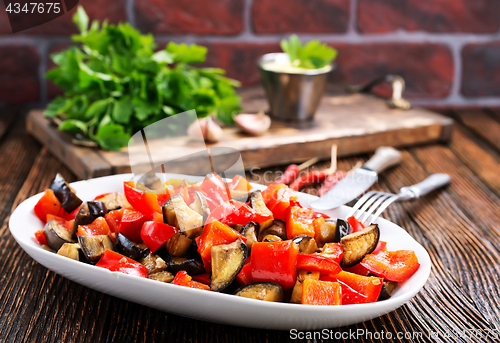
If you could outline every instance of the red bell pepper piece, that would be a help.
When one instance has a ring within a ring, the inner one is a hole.
[[[110,235],[111,238],[114,239],[111,234],[110,229],[104,217],[97,217],[91,224],[85,225],[79,225],[77,234],[80,235],[87,236],[106,235]]]
[[[61,207],[60,203],[54,193],[52,189],[47,189],[44,194],[37,203],[34,207],[34,211],[37,217],[44,223],[46,223],[47,214],[51,214],[56,216],[60,213]]]
[[[399,250],[397,251],[384,251],[374,255],[372,254],[366,255],[360,264],[374,274],[390,281],[403,282],[410,278],[420,267],[417,257],[413,250]]]
[[[310,184],[321,183],[326,179],[329,175],[327,170],[324,170],[320,171],[312,171],[305,174],[299,177],[293,181],[290,185],[290,189],[295,190],[293,191],[298,191],[303,187]]]
[[[74,225],[74,221],[75,221],[73,218],[72,220],[68,220],[65,225],[66,229],[71,232],[72,232],[73,227]]]
[[[387,246],[386,248],[387,243],[383,241],[379,241],[375,249],[375,250],[370,254],[375,255],[381,252],[386,251],[387,251]]]
[[[297,273],[296,264],[299,247],[291,241],[281,241],[279,242],[258,242],[253,244],[251,255],[251,274],[254,282],[263,281],[268,281],[277,283],[285,289],[292,288],[295,284]]]
[[[46,218],[46,222],[48,222],[52,219],[53,219],[57,222],[64,225],[67,221],[67,220],[61,217],[51,214],[47,214]]]
[[[192,277],[192,280],[206,285],[210,285],[211,282],[210,273],[205,273],[201,274],[195,275]]]
[[[307,235],[314,238],[315,236],[315,228],[313,224],[314,218],[314,210],[307,208],[303,208],[295,206],[289,206],[286,222],[287,235],[288,239],[292,239],[298,235]]]
[[[153,213],[149,216],[148,221],[152,221],[160,223],[164,223],[164,221],[163,214],[155,212],[156,213]]]
[[[267,188],[266,189],[262,191],[262,194],[263,200],[268,208],[271,201],[277,199],[277,194],[279,190],[288,188],[288,186],[284,184],[276,184],[272,183],[274,184],[269,184]]]
[[[106,250],[96,265],[98,267],[104,268],[109,270],[113,272],[119,272],[131,275],[147,278],[148,273],[148,269],[140,263],[133,260],[116,252],[110,250]]]
[[[176,233],[180,230],[174,227],[164,223],[160,223],[152,221],[147,221],[143,223],[140,234],[142,240],[150,250],[151,252],[155,252],[157,250],[169,239]]]
[[[104,217],[109,227],[111,232],[114,233],[115,238],[119,231],[120,225],[122,218],[124,210],[125,209],[121,209],[119,210],[114,210],[107,213]]]
[[[161,208],[158,203],[158,199],[157,194],[153,191],[143,191],[136,188],[136,183],[133,181],[125,181],[124,184],[124,193],[127,200],[134,209],[144,214],[145,215],[149,215],[154,212],[162,212]]]
[[[211,260],[211,250],[212,246],[220,245],[225,244],[230,244],[240,237],[245,243],[247,239],[235,230],[225,224],[215,220],[205,226],[202,235],[196,238],[197,245],[198,247],[198,251],[203,259],[209,261]]]
[[[158,194],[157,195],[157,201],[160,208],[162,208],[163,204],[170,199],[170,194],[166,193],[167,194],[160,193]],[[159,212],[154,212],[157,213]]]
[[[282,188],[284,189],[279,189],[276,193],[276,198],[271,199],[270,202],[266,205],[271,212],[272,212],[275,219],[279,219],[285,221],[287,220],[288,210],[290,206],[290,201],[297,200],[297,197],[291,189],[287,188]]]
[[[364,276],[366,276],[370,274],[370,271],[358,263],[354,266],[349,268],[345,268],[344,271],[359,275]]]
[[[340,263],[343,257],[343,250],[340,244],[338,243],[325,243],[322,249],[321,255],[327,256],[328,257],[332,259],[337,263]]]
[[[42,245],[47,245],[48,247],[48,244],[45,237],[44,230],[42,229],[35,232],[35,238],[41,246]]]
[[[252,187],[244,177],[240,175],[236,175],[228,186],[230,190],[244,191],[246,192],[250,191]]]
[[[350,216],[352,217],[347,218],[347,222],[351,225],[352,229],[352,233],[354,233],[363,230],[365,227],[362,223],[357,220],[354,216]]]
[[[246,284],[251,283],[253,282],[252,273],[252,268],[251,263],[248,263],[244,265],[239,273],[236,277],[236,281],[240,287]]]
[[[141,238],[140,234],[143,223],[147,220],[147,217],[140,212],[135,210],[129,209],[123,209],[123,213],[121,221],[119,225],[119,232],[126,236],[130,240],[134,242],[140,242]]]
[[[174,279],[173,284],[187,287],[192,288],[204,290],[210,290],[210,287],[207,285],[196,281],[192,281],[192,277],[188,275],[186,271],[182,270],[178,272],[177,273]]]
[[[302,294],[301,303],[309,305],[342,305],[342,290],[340,284],[336,282],[323,281],[311,279],[304,279],[302,286],[303,287]]]
[[[321,225],[325,223],[325,219],[322,217],[315,217],[315,215],[313,215],[313,220],[312,224],[314,229],[315,235],[314,237],[316,237],[320,231]]]
[[[338,263],[332,258],[327,255],[313,254],[308,254],[298,253],[297,260],[296,269],[303,269],[313,271],[318,271],[323,274],[336,274],[340,272],[341,268]]]
[[[104,193],[96,196],[94,199],[94,201],[96,201],[100,199],[105,197],[106,196],[113,193],[109,192],[108,193]]]
[[[322,185],[318,193],[318,196],[322,196],[325,194],[335,186],[338,182],[339,181],[347,175],[345,171],[337,171],[332,175],[327,176]]]
[[[297,165],[296,164],[292,164],[287,167],[285,171],[278,179],[271,183],[272,184],[289,184],[293,182],[299,175],[300,171]]]
[[[241,224],[245,225],[249,222],[261,223],[271,219],[271,215],[266,215],[260,214],[246,204],[235,200],[231,200],[216,207],[210,214],[206,222],[207,223],[217,220],[227,225]]]
[[[376,277],[372,277],[362,276],[344,271],[341,271],[335,275],[323,276],[319,279],[323,281],[339,282],[342,288],[342,304],[354,304],[376,302],[383,286],[383,279]]]
[[[214,204],[217,206],[231,199],[229,191],[226,184],[219,175],[215,173],[212,173],[207,175],[205,179],[200,186],[200,190],[204,193],[206,197],[212,200],[212,202],[208,202],[209,207],[211,211],[216,207],[211,208]]]
[[[65,212],[64,209],[62,209],[63,213],[62,217],[67,220],[74,220],[76,215],[79,211],[82,205],[80,205],[74,210],[70,213]]]

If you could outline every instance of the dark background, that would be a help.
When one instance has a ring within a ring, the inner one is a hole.
[[[111,22],[128,21],[143,32],[153,32],[162,47],[170,40],[202,44],[209,48],[207,65],[225,68],[230,76],[239,80],[245,85],[259,84],[259,76],[254,62],[263,53],[279,51],[279,41],[291,33],[298,33],[303,40],[319,38],[340,50],[336,68],[331,80],[353,83],[363,83],[385,73],[398,73],[407,80],[407,95],[418,104],[433,106],[485,106],[500,105],[500,2],[495,0],[230,0],[81,0],[82,4],[92,19],[107,19]],[[43,104],[57,93],[57,89],[43,79],[44,72],[52,66],[48,55],[69,45],[71,34],[77,32],[70,18],[75,10],[49,23],[15,34],[11,31],[3,3],[0,3],[0,102]]]

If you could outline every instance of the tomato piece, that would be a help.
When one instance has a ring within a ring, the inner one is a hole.
[[[169,239],[176,233],[180,230],[174,227],[167,224],[153,221],[147,221],[143,223],[140,234],[142,240],[150,250],[151,252],[155,252],[157,250]]]
[[[250,191],[252,187],[244,177],[240,175],[236,175],[228,186],[230,190],[244,191],[246,192]]]
[[[347,218],[347,222],[351,225],[352,229],[352,233],[354,233],[363,230],[365,227],[362,223],[357,220],[354,216],[350,216],[352,217]]]
[[[118,233],[124,210],[125,209],[121,209],[119,210],[114,210],[107,213],[104,217],[109,227],[111,232],[114,233],[115,238]]]
[[[116,252],[107,249],[97,263],[96,266],[107,269],[113,272],[119,272],[131,275],[147,278],[148,273],[148,269],[140,263],[133,260],[127,257]]]
[[[51,214],[56,216],[60,213],[61,207],[60,203],[54,193],[52,189],[47,189],[44,194],[37,203],[34,207],[34,211],[37,217],[44,223],[46,223],[47,214]]]
[[[236,277],[236,281],[240,287],[246,284],[251,283],[253,282],[252,273],[252,268],[251,263],[248,263],[244,265],[239,273]]]
[[[341,271],[335,275],[323,276],[319,280],[326,281],[339,282],[342,288],[342,304],[354,304],[376,302],[383,286],[383,279],[375,277],[362,276],[344,271]]]
[[[210,261],[211,259],[211,250],[212,246],[225,244],[229,244],[233,242],[239,238],[246,242],[246,238],[238,232],[225,224],[215,220],[206,225],[205,226],[202,235],[196,238],[197,245],[198,247],[198,251],[203,259]]]
[[[417,256],[415,254],[413,250],[400,250],[396,251],[383,251],[375,255],[372,254],[366,255],[360,264],[374,274],[390,281],[403,282],[410,278],[420,267]]]
[[[44,230],[42,229],[35,232],[35,238],[41,246],[42,245],[47,245],[48,247],[48,244],[45,237]]]
[[[136,188],[136,183],[133,181],[125,181],[124,184],[124,193],[127,200],[134,209],[146,215],[149,215],[154,212],[161,212],[161,208],[158,203],[158,199],[157,194],[153,191],[143,191]]]
[[[310,279],[305,279],[303,282],[303,288],[301,302],[302,304],[313,305],[342,305],[342,290],[340,284],[337,282],[333,282]]]
[[[111,238],[114,239],[114,237],[111,237],[110,233],[110,229],[104,217],[97,217],[91,224],[85,225],[79,225],[78,228],[78,235],[88,236],[105,235],[110,235]]]
[[[307,235],[314,238],[315,236],[315,228],[313,224],[314,220],[314,210],[307,208],[303,208],[295,206],[290,206],[288,209],[288,213],[286,221],[287,236],[289,240],[298,235]]]
[[[215,220],[217,220],[227,225],[231,225],[238,224],[245,225],[249,222],[262,223],[272,218],[271,215],[265,215],[257,213],[254,209],[250,208],[247,204],[234,200],[231,200],[218,206],[211,212],[209,217],[206,222],[209,223]]]
[[[285,289],[291,289],[295,284],[297,274],[296,263],[299,249],[297,245],[291,241],[282,241],[278,242],[258,242],[253,244],[251,254],[252,258],[251,263],[251,273],[252,277],[255,282],[262,281],[269,281],[277,283]]]
[[[134,242],[140,242],[141,238],[140,234],[143,223],[147,220],[147,217],[140,212],[135,210],[129,209],[123,209],[122,219],[119,225],[119,229],[118,231],[124,235],[130,240]]]
[[[322,255],[327,256],[335,261],[336,263],[340,263],[343,257],[343,250],[340,244],[338,243],[325,243],[322,249],[321,254]]]
[[[182,270],[178,272],[177,273],[174,279],[173,284],[187,287],[192,288],[204,290],[210,290],[210,287],[207,285],[196,281],[192,281],[192,277],[188,275],[186,271]]]
[[[328,255],[312,254],[308,254],[298,253],[297,260],[296,269],[303,269],[313,271],[318,271],[324,274],[336,274],[342,270],[338,263],[334,259],[327,256]]]

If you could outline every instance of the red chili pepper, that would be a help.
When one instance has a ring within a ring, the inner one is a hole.
[[[321,183],[326,179],[329,175],[327,170],[323,170],[321,171],[312,171],[301,176],[296,179],[291,183],[290,188],[291,189],[295,191],[298,191],[303,187],[310,184]]]
[[[186,271],[182,270],[178,272],[177,273],[173,282],[173,284],[187,287],[192,288],[204,290],[210,290],[210,287],[205,284],[196,281],[192,281],[192,277],[188,275]]]
[[[158,203],[158,199],[157,194],[153,191],[143,191],[136,188],[136,183],[133,181],[125,181],[124,184],[124,193],[127,200],[134,209],[144,214],[145,215],[149,215],[154,212],[162,212],[161,208]]]
[[[320,189],[318,194],[320,197],[322,196],[335,186],[338,182],[348,174],[344,171],[337,171],[332,175],[328,176],[324,181]]]
[[[155,252],[157,250],[169,239],[176,233],[179,231],[178,229],[165,223],[161,223],[153,221],[148,221],[143,223],[140,234],[142,240],[150,250],[151,252]]]
[[[38,218],[44,223],[46,223],[46,219],[48,214],[56,215],[56,216],[60,213],[61,207],[60,203],[54,193],[52,189],[47,189],[44,194],[37,203],[34,207],[34,211]]]
[[[131,275],[147,278],[148,273],[148,269],[140,263],[133,260],[116,252],[110,250],[106,250],[96,265],[98,267],[104,268],[114,272],[119,272]]]
[[[249,222],[262,223],[272,218],[270,215],[266,215],[260,214],[246,204],[235,200],[231,200],[221,204],[212,211],[206,222],[209,223],[215,220],[217,220],[227,225],[233,225],[238,224],[245,225]]]
[[[97,217],[91,224],[85,225],[79,225],[77,235],[89,236],[102,235],[106,235],[110,234],[110,229],[104,217]],[[115,237],[110,237],[113,238]]]
[[[314,210],[307,208],[303,208],[295,206],[290,206],[288,209],[288,213],[286,221],[286,225],[287,235],[288,239],[292,239],[298,235],[307,235],[311,237],[315,237],[315,229],[313,224],[314,220]]]
[[[323,281],[311,279],[307,279],[303,281],[303,288],[301,302],[302,304],[313,305],[341,305],[342,303],[341,287],[339,283],[335,282]]]
[[[325,243],[322,249],[321,254],[322,255],[327,256],[333,259],[336,263],[340,263],[343,257],[343,250],[340,244],[338,243]]]
[[[271,183],[274,184],[289,184],[293,182],[298,176],[300,174],[300,170],[296,164],[292,164],[287,167],[285,171],[278,179]]]
[[[119,225],[119,232],[126,236],[130,240],[134,242],[140,242],[141,240],[140,232],[141,232],[142,225],[148,218],[140,212],[135,210],[129,209],[123,209],[123,213],[121,221]]]
[[[339,282],[342,289],[342,304],[344,305],[376,302],[383,286],[383,279],[376,277],[372,277],[362,276],[347,272],[341,271],[335,275],[327,276],[323,276],[319,279],[323,281]]]
[[[268,281],[277,283],[285,289],[291,289],[295,284],[297,275],[296,262],[299,248],[296,244],[288,240],[289,241],[271,242],[258,242],[253,244],[252,249],[251,271],[253,281]]]
[[[410,250],[400,250],[398,251],[384,251],[374,255],[370,254],[365,256],[365,257],[360,264],[374,274],[390,281],[402,282],[408,279],[419,269],[420,265],[414,251]]]
[[[297,257],[297,263],[296,265],[297,269],[303,269],[313,271],[318,271],[324,274],[336,274],[340,272],[341,268],[337,262],[332,258],[327,255],[313,254],[307,254],[299,253]]]
[[[364,225],[353,216],[352,216],[348,218],[347,217],[347,222],[351,225],[352,229],[352,233],[354,233],[362,230],[366,227]]]
[[[196,238],[196,242],[198,247],[198,251],[203,259],[206,261],[211,261],[211,250],[212,246],[220,245],[225,244],[230,244],[240,237],[245,243],[247,239],[238,232],[225,224],[215,220],[205,226],[202,235]]]
[[[45,237],[43,229],[42,229],[35,232],[35,238],[41,246],[42,245],[48,245],[48,244]]]

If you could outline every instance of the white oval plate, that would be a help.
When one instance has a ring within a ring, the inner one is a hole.
[[[413,276],[398,288],[390,299],[375,303],[335,306],[321,306],[265,302],[231,295],[200,290],[164,283],[108,270],[79,262],[44,250],[34,239],[34,232],[44,227],[33,211],[34,206],[41,197],[42,192],[26,200],[16,208],[9,221],[10,231],[20,246],[34,259],[49,269],[69,279],[93,289],[127,300],[167,312],[211,322],[255,328],[288,330],[292,329],[307,330],[338,327],[362,322],[388,313],[401,306],[415,295],[425,284],[430,273],[431,265],[430,257],[424,248],[418,243],[404,230],[395,224],[383,219],[378,219],[382,240],[386,241],[388,250],[410,249],[415,251],[421,266]],[[92,200],[96,195],[108,192],[123,191],[123,181],[132,180],[132,174],[122,174],[71,183],[81,200]],[[334,218],[345,217],[350,207],[344,207],[324,212]],[[305,207],[317,197],[299,192],[299,202]],[[265,189],[264,185],[252,184],[255,189]]]

